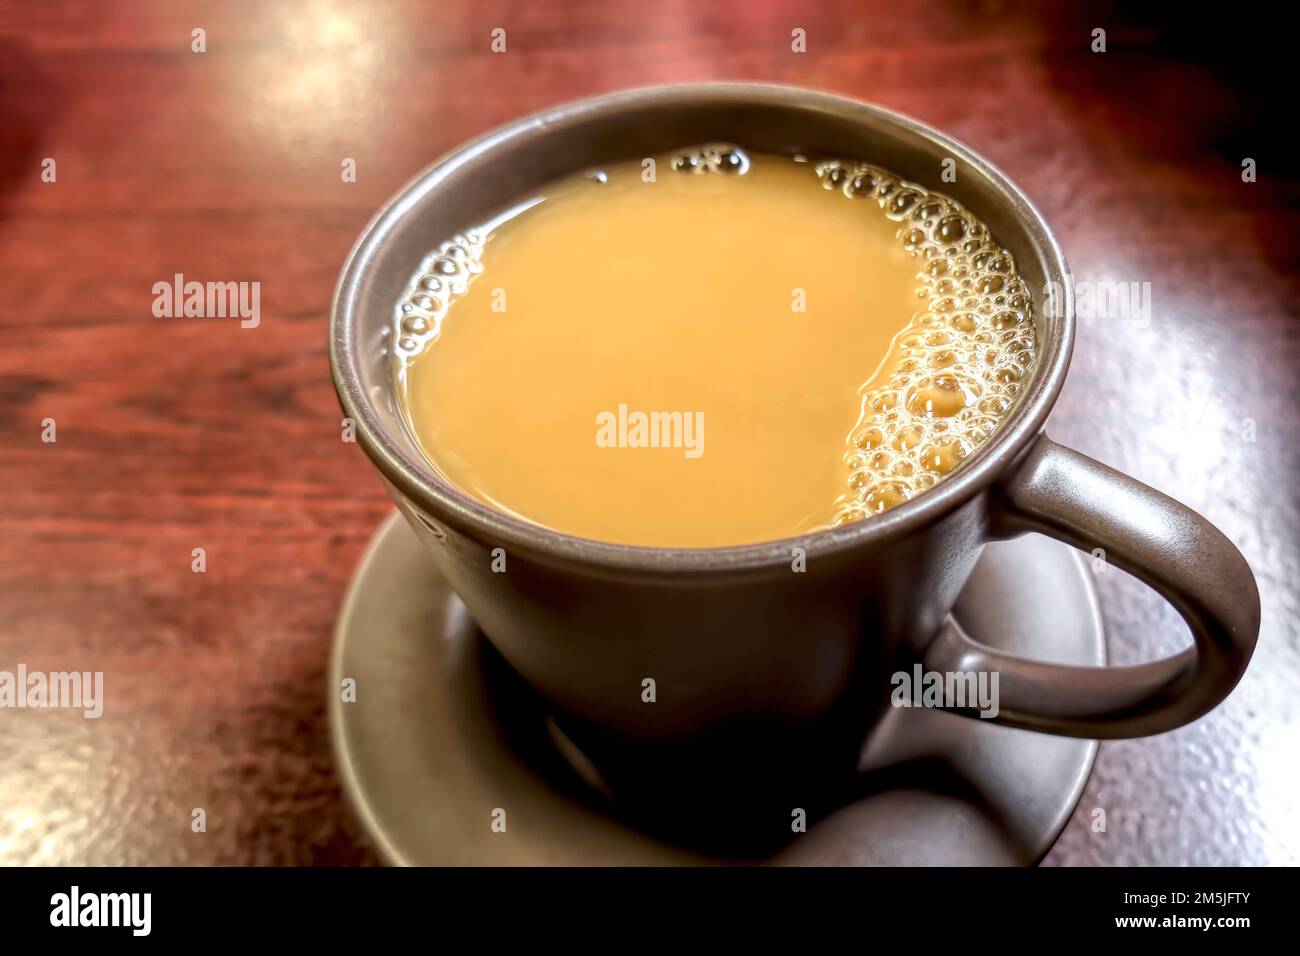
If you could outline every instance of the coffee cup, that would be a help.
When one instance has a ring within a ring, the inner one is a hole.
[[[730,807],[789,829],[789,806],[831,806],[838,783],[854,772],[859,749],[889,701],[891,675],[919,664],[929,673],[997,673],[999,700],[994,723],[1087,739],[1135,737],[1172,730],[1210,711],[1231,691],[1249,663],[1261,621],[1257,585],[1239,550],[1204,518],[1174,500],[1047,437],[1043,427],[1066,377],[1075,331],[1071,281],[1061,249],[1037,209],[996,168],[961,144],[907,117],[837,95],[744,82],[644,88],[571,103],[508,124],[440,158],[383,207],[366,228],[347,260],[335,295],[330,335],[332,374],[344,412],[400,510],[492,644],[553,709],[558,727],[593,763],[618,799],[666,813]],[[957,199],[1014,254],[1031,292],[1040,353],[1022,393],[996,433],[947,480],[892,510],[857,523],[784,540],[730,547],[675,549],[616,544],[572,537],[491,508],[450,484],[431,466],[403,424],[392,365],[392,311],[421,260],[442,241],[557,177],[619,160],[657,155],[689,143],[729,141],[756,151],[860,158]],[[1193,645],[1168,658],[1133,666],[1081,668],[1012,657],[972,640],[949,614],[985,543],[1031,532],[1048,535],[1133,574],[1167,599],[1189,625]],[[975,706],[951,708],[977,718]]]

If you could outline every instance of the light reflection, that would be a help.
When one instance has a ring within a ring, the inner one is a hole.
[[[35,811],[24,808],[14,808],[4,814],[5,828],[8,832],[8,836],[0,840],[0,861],[8,861],[18,858],[17,852],[22,843],[21,837],[27,831],[35,829],[40,822],[40,817]]]
[[[241,101],[235,104],[240,119],[252,124],[261,140],[302,151],[332,141],[347,128],[360,125],[374,118],[399,35],[388,16],[382,16],[360,4],[347,4],[332,0],[311,0],[303,4],[259,6],[258,15],[267,21],[258,28],[270,41],[252,60],[253,69],[241,69],[238,81]]]
[[[1300,728],[1293,724],[1272,724],[1260,732],[1258,752],[1253,755],[1257,776],[1254,796],[1258,806],[1258,821],[1272,838],[1267,849],[1270,856],[1269,863],[1295,865],[1300,859],[1294,855],[1300,845],[1300,770],[1294,756],[1300,752]]]

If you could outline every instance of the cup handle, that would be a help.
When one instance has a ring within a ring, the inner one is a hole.
[[[1260,602],[1256,582],[1243,556],[1227,538],[1199,514],[1142,483],[1048,439],[1044,433],[998,490],[991,529],[995,537],[1011,537],[1034,530],[1086,551],[1103,550],[1104,560],[1133,574],[1166,598],[1188,623],[1195,645],[1167,658],[1135,666],[1081,667],[1042,663],[1006,654],[973,641],[950,615],[923,657],[926,671],[998,673],[999,711],[994,722],[1060,735],[1104,739],[1136,737],[1164,732],[1192,721],[1217,706],[1235,686],[1252,656],[1260,624]],[[974,717],[978,710],[959,711]]]

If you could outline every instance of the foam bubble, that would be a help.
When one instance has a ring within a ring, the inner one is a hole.
[[[906,251],[918,260],[918,299],[925,305],[896,336],[877,374],[863,387],[860,416],[847,441],[848,490],[836,502],[835,526],[846,525],[891,508],[932,487],[963,464],[991,436],[1011,408],[1036,357],[1037,347],[1028,292],[1011,253],[994,242],[983,223],[953,200],[864,163],[828,159],[813,166],[823,188],[840,190],[848,199],[870,201],[899,226],[896,235]]]
[[[711,144],[676,154],[671,161],[671,166],[675,171],[694,174],[717,173],[742,175],[749,172],[751,161],[745,151],[732,144]]]
[[[448,239],[426,257],[408,285],[406,293],[398,304],[396,317],[398,337],[398,365],[419,353],[439,335],[442,321],[452,301],[466,292],[472,279],[482,273],[483,237],[474,231]]]

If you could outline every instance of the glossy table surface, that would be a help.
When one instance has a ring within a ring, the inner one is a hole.
[[[1281,63],[1248,64],[1251,39],[1217,48],[1212,23],[1201,34],[1134,19],[1142,8],[1106,3],[1081,16],[1069,5],[789,3],[737,0],[617,5],[575,3],[126,2],[2,1],[0,17],[0,669],[104,671],[107,703],[99,721],[68,711],[0,710],[0,863],[356,864],[376,860],[353,831],[339,797],[326,726],[326,671],[333,623],[354,562],[390,504],[357,445],[342,443],[324,343],[330,297],[343,256],[375,208],[434,156],[500,123],[563,100],[650,82],[748,78],[817,87],[873,101],[941,127],[993,161],[1030,195],[1056,231],[1078,281],[1149,283],[1151,313],[1081,319],[1072,372],[1048,432],[1200,510],[1242,548],[1258,578],[1265,622],[1255,663],[1232,699],[1197,724],[1158,738],[1105,744],[1082,803],[1047,864],[1300,863],[1300,633],[1296,592],[1300,571],[1297,271],[1300,193],[1279,132],[1264,122],[1278,103]],[[1113,661],[1134,662],[1174,650],[1188,638],[1173,610],[1113,569],[1098,575]],[[179,273],[190,279],[261,282],[261,323],[155,318],[153,284]],[[56,421],[57,442],[42,442],[43,420]],[[805,31],[806,53],[790,50],[794,29]],[[193,549],[205,549],[206,572],[192,571]],[[1246,158],[1257,161],[1257,181],[1242,182]],[[1093,52],[1095,28],[1106,29],[1107,51]],[[505,29],[506,51],[490,50],[496,28]],[[207,832],[190,827],[201,807]]]

